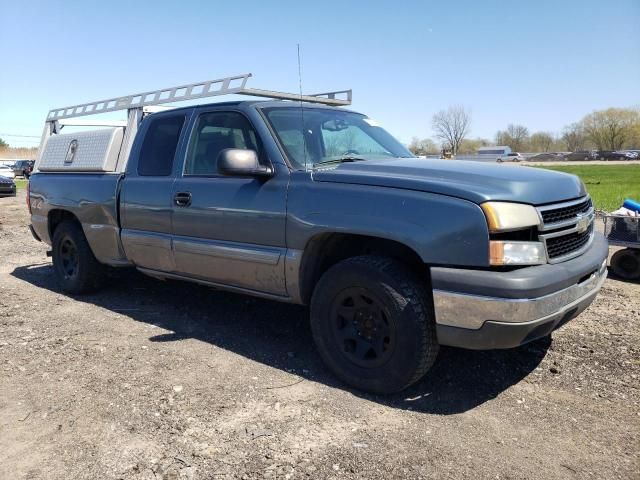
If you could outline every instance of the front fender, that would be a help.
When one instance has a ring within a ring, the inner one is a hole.
[[[346,233],[372,236],[397,241],[414,250],[425,263],[433,265],[455,265],[471,267],[488,267],[489,240],[486,220],[479,206],[469,201],[443,195],[394,188],[337,183],[305,181],[297,181],[293,177],[289,191],[287,231],[287,247],[294,249],[303,250],[310,239],[321,233]]]

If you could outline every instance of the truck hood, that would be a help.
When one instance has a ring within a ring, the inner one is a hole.
[[[470,161],[421,159],[417,158],[394,158],[340,164],[336,167],[322,168],[313,172],[314,181],[376,186],[414,190],[446,195],[462,198],[478,204],[490,200],[509,201],[539,205],[567,200],[585,195],[584,186],[578,177],[569,174],[518,165],[499,164]]]

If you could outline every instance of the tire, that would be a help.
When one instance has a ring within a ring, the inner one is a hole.
[[[629,248],[625,248],[614,253],[611,259],[610,266],[613,273],[620,278],[627,280],[633,280],[640,279],[640,251]]]
[[[358,256],[340,262],[329,269],[321,278],[315,288],[311,302],[311,329],[316,346],[325,364],[342,381],[361,390],[373,393],[386,394],[400,391],[421,379],[434,363],[439,349],[436,333],[431,296],[423,286],[424,280],[420,280],[404,265],[390,258],[378,256]]]
[[[105,278],[105,266],[98,262],[92,252],[80,225],[72,221],[63,221],[55,230],[52,243],[53,247],[52,257],[55,275],[60,286],[66,293],[79,294],[95,291],[102,286]]]

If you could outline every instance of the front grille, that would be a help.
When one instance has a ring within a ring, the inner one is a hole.
[[[540,211],[541,213],[544,224],[556,223],[575,218],[579,214],[586,213],[591,209],[592,205],[591,198],[588,198],[584,201],[573,205]]]
[[[588,229],[581,233],[576,232],[561,236],[546,239],[547,252],[549,259],[553,259],[561,257],[571,253],[585,246],[589,242],[593,229],[593,224],[591,224]]]

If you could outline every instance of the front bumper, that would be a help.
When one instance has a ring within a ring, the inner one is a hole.
[[[597,233],[592,244],[581,256],[559,264],[530,267],[509,272],[467,270],[433,267],[432,272],[433,295],[438,339],[441,344],[473,349],[511,348],[547,335],[586,309],[594,299],[607,276],[608,245],[603,236]]]

